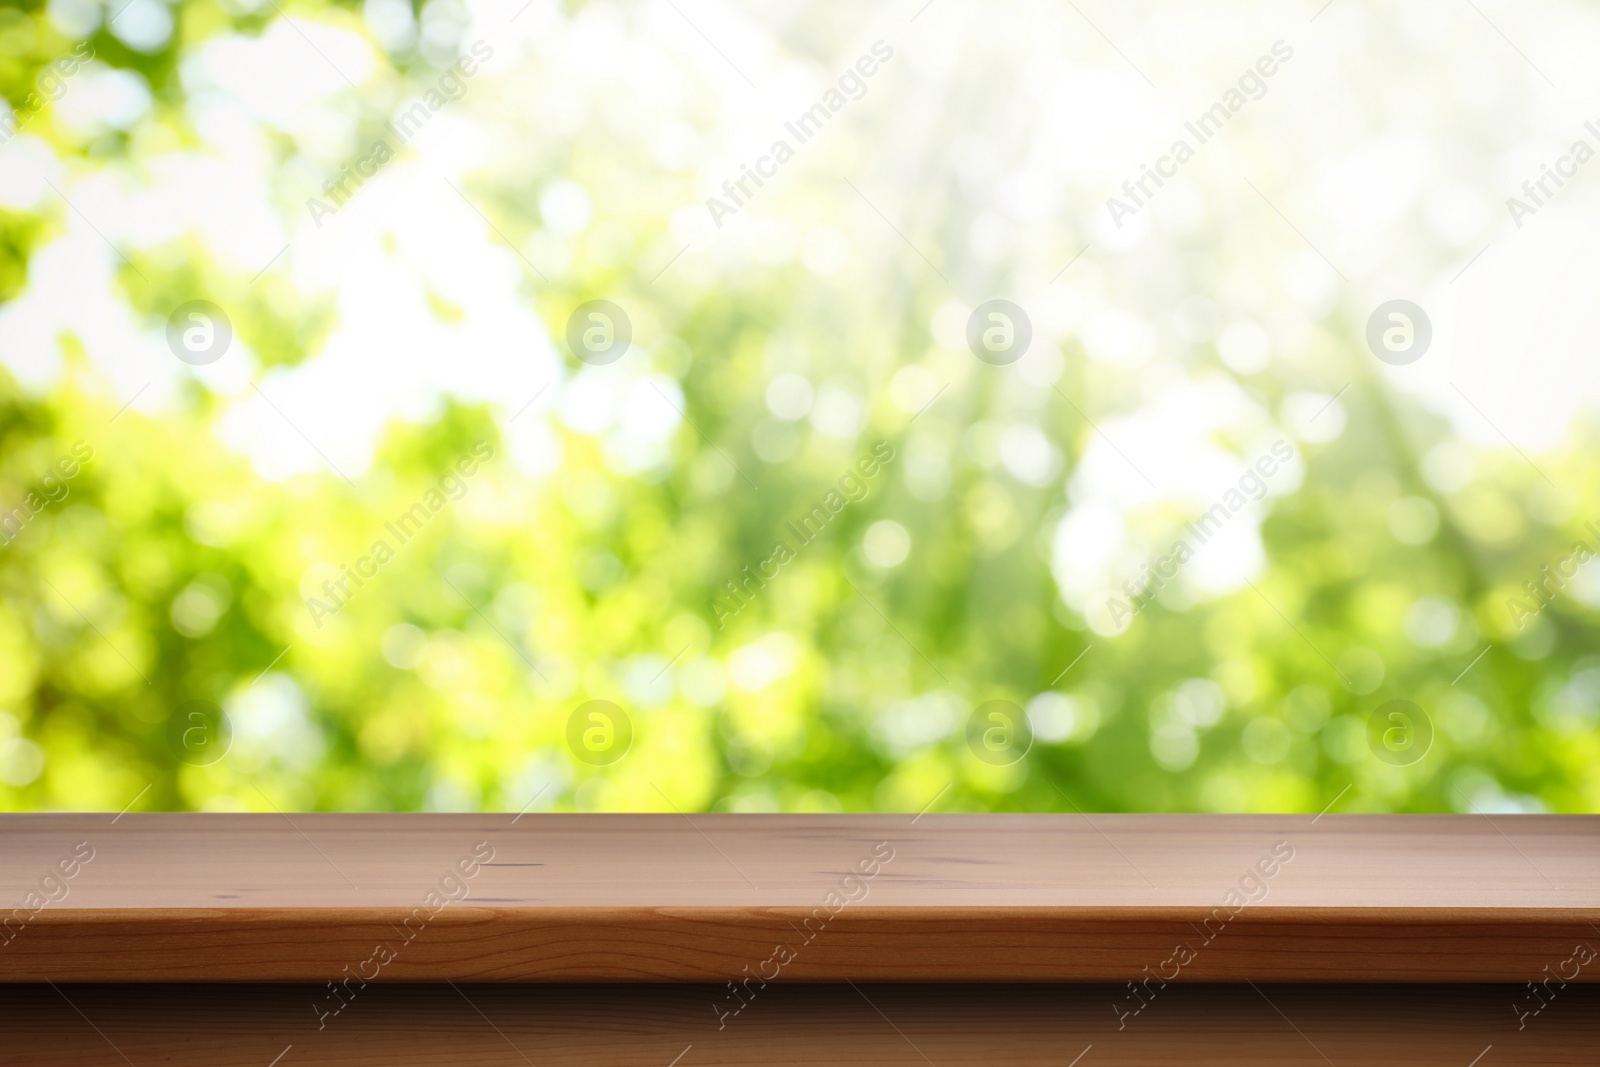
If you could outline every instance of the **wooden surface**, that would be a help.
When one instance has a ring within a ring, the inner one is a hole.
[[[709,1067],[715,1065],[866,1067],[1240,1067],[1482,1067],[1592,1065],[1600,1059],[1600,987],[1573,987],[1553,993],[1538,1016],[1517,1016],[1528,995],[1523,987],[1189,985],[1171,987],[1155,996],[1137,1016],[1121,1018],[1116,1009],[1127,990],[1113,986],[887,986],[775,985],[720,1025],[715,1009],[725,990],[706,986],[374,986],[355,995],[338,1015],[318,1020],[324,989],[304,986],[26,986],[7,989],[0,1017],[0,1067],[412,1067],[470,1064],[476,1067]]]
[[[1577,942],[1600,944],[1600,816],[1200,816],[1026,815],[828,816],[626,815],[126,815],[0,815],[0,908],[23,906],[0,938],[0,981],[321,980],[359,973],[375,981],[702,981],[757,974],[776,980],[1110,980],[1182,972],[1177,981],[1526,981],[1572,957]],[[1574,981],[1595,981],[1600,962],[1581,968]],[[50,876],[56,900],[37,904]]]

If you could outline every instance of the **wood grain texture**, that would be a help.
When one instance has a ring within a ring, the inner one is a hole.
[[[0,910],[0,959],[0,981],[699,981],[749,977],[757,981],[1102,981],[1162,977],[1170,981],[1522,981],[1577,968],[1571,981],[1596,981],[1600,964],[1573,964],[1578,944],[1600,945],[1600,818],[1588,816],[1253,816],[967,815],[885,816],[553,815],[0,815]]]
[[[1124,988],[1101,986],[776,985],[752,999],[738,1015],[719,1019],[720,986],[375,986],[358,994],[335,1016],[322,1016],[323,990],[301,986],[20,986],[7,990],[0,1018],[0,1067],[414,1067],[467,1064],[477,1067],[713,1067],[717,1065],[864,1067],[1239,1067],[1477,1067],[1593,1065],[1600,1056],[1600,987],[1572,987],[1554,994],[1537,1016],[1518,1015],[1527,991],[1507,986],[1190,985],[1163,990],[1135,1017],[1118,1014]]]

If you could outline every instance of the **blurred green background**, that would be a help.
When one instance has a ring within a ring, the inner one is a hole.
[[[1140,102],[1138,79],[1079,25],[1039,32],[1010,87],[970,12],[857,12],[825,3],[796,14],[671,6],[245,3],[76,0],[0,7],[0,86],[22,124],[0,153],[0,509],[41,502],[0,546],[0,809],[361,810],[1074,811],[1590,811],[1600,802],[1600,587],[1586,570],[1521,627],[1508,601],[1580,541],[1596,545],[1596,425],[1585,404],[1542,446],[1462,432],[1460,419],[1365,348],[1366,314],[1383,298],[1438,290],[1501,222],[1426,229],[1435,203],[1420,191],[1388,222],[1396,276],[1355,253],[1295,190],[1323,158],[1299,144],[1275,172],[1258,152],[1318,102],[1313,46],[1193,176],[1144,212],[1145,245],[1118,247],[1102,203],[1177,120]],[[803,156],[719,231],[702,204],[880,36],[896,55]],[[1199,109],[1274,39],[1269,8],[1240,5],[1237,28],[1181,57],[1108,8],[1094,11],[1161,84],[1175,115]],[[1157,130],[1126,157],[1055,149],[1042,62],[1116,83],[1128,126]],[[1107,606],[1280,439],[1296,458],[1131,621]],[[495,57],[331,218],[306,208],[478,39]],[[882,440],[894,456],[735,616],[726,590]],[[1002,294],[1033,316],[1033,348],[1012,367],[980,363],[962,340],[971,308]],[[175,360],[165,340],[172,309],[201,298],[226,310],[235,341],[208,367]],[[585,366],[565,343],[573,309],[600,298],[626,310],[633,345],[615,365]],[[493,452],[405,545],[387,530],[481,442]],[[973,709],[997,699],[1026,710],[1032,747],[985,752]],[[1363,264],[1347,288],[1221,163],[1225,149],[1335,262]],[[330,618],[325,588],[381,538],[397,550]],[[95,57],[58,82],[43,71],[84,41]],[[1424,298],[1436,317],[1435,361],[1449,348],[1448,308]],[[1482,382],[1460,390],[1490,410],[1510,394]],[[588,718],[592,699],[620,708],[627,724]],[[1496,212],[1502,184],[1485,177],[1478,198]],[[1395,699],[1416,707],[1405,724],[1378,710]]]

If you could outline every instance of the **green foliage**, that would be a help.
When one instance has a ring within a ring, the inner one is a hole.
[[[683,413],[665,463],[622,474],[601,435],[574,430],[514,382],[496,405],[442,397],[424,417],[392,419],[353,485],[329,469],[268,479],[224,439],[225,398],[196,375],[159,409],[127,409],[69,337],[65,373],[41,390],[0,368],[0,508],[24,501],[80,440],[94,457],[0,549],[0,808],[121,808],[137,795],[143,809],[519,809],[532,800],[558,809],[875,810],[1242,811],[1539,809],[1580,812],[1599,803],[1600,622],[1591,604],[1564,592],[1520,629],[1507,605],[1528,579],[1568,553],[1594,515],[1553,501],[1544,480],[1514,452],[1480,451],[1473,479],[1446,492],[1421,474],[1422,460],[1449,432],[1373,376],[1358,331],[1321,337],[1318,358],[1349,371],[1348,427],[1329,441],[1298,440],[1302,484],[1261,504],[1265,564],[1252,582],[1215,598],[1167,587],[1117,635],[1102,634],[1064,601],[1052,568],[1054,535],[1102,420],[1137,403],[1137,388],[1065,341],[1054,390],[940,346],[930,330],[944,296],[903,282],[873,289],[822,283],[793,259],[716,291],[670,275],[652,283],[667,214],[695,192],[682,178],[640,182],[615,140],[578,136],[524,148],[540,182],[565,173],[594,189],[614,219],[572,240],[568,270],[524,290],[559,351],[569,310],[589,298],[616,299],[635,317],[634,373],[681,383]],[[213,261],[196,243],[136,257],[118,276],[130,311],[158,333],[170,308],[200,292],[224,305],[263,374],[314,360],[342,314],[336,298]],[[190,140],[178,68],[187,48],[223,30],[257,34],[271,19],[186,2],[170,45],[144,54],[96,32],[101,61],[140,73],[154,93],[157,130],[76,146],[35,120],[75,170],[140,163],[139,139]],[[859,434],[828,437],[803,420],[774,420],[764,398],[773,378],[798,365],[814,380],[852,382],[865,405]],[[0,18],[0,86],[16,102],[43,63],[71,47],[36,12]],[[993,698],[1029,707],[1038,735],[1025,758],[1004,767],[977,760],[966,742],[972,709]],[[633,748],[598,767],[569,747],[569,716],[587,699],[614,700],[633,720]],[[1368,743],[1369,718],[1390,699],[1413,701],[1432,723],[1432,747],[1416,763],[1389,764]],[[0,301],[18,297],[35,254],[67,216],[0,212]],[[992,436],[1017,419],[1043,427],[1061,466],[1043,485],[1021,480],[994,459]],[[809,544],[786,533],[879,440],[895,455]],[[506,174],[465,187],[514,244],[540,225],[528,191]],[[227,752],[185,750],[178,708],[197,699],[226,707],[234,731]],[[482,443],[494,451],[412,538],[389,530]],[[1592,488],[1600,474],[1591,433],[1539,462],[1561,486]],[[553,466],[530,474],[509,431],[512,416],[549,424]],[[328,614],[326,587],[382,540],[394,554]],[[896,372],[914,365],[948,388],[923,413],[892,398]],[[883,519],[910,534],[904,562],[877,565],[862,545]],[[785,538],[795,557],[736,602],[727,594]],[[1168,545],[1192,511],[1140,518],[1148,542]],[[1292,387],[1268,374],[1250,383],[1251,398],[1276,411]],[[1250,463],[1253,438],[1219,431],[1213,442]],[[430,313],[448,322],[464,314],[447,293],[430,293]]]

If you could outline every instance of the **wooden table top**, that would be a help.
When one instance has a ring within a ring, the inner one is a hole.
[[[0,816],[0,980],[317,980],[360,971],[372,980],[697,981],[760,974],[772,980],[1124,980],[1177,970],[1197,980],[1517,981],[1570,958],[1579,939],[1600,943],[1600,817],[1580,816],[752,815],[347,815],[48,814]],[[1600,980],[1598,963],[1571,980]]]
[[[81,842],[94,852],[59,907],[66,909],[410,908],[463,858],[492,855],[469,881],[471,901],[507,908],[812,907],[864,861],[880,861],[863,902],[882,907],[1212,907],[1277,848],[1277,868],[1257,909],[1600,908],[1600,816],[1354,815],[1239,815],[732,815],[182,814],[112,814],[0,814],[0,906],[18,900]]]

